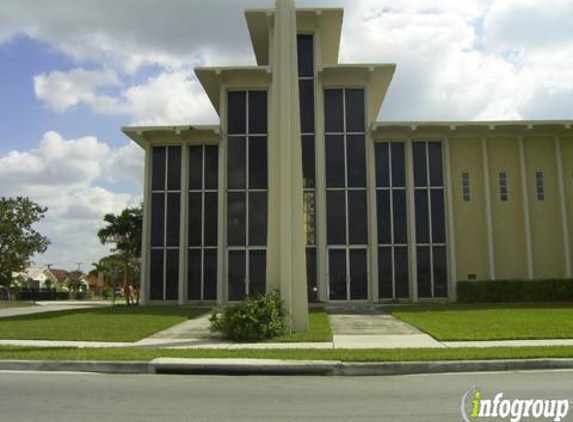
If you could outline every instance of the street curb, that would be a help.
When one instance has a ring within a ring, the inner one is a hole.
[[[0,371],[19,371],[86,372],[116,374],[166,374],[207,375],[295,375],[318,376],[373,376],[473,372],[573,369],[573,359],[545,359],[456,361],[402,362],[369,362],[363,363],[332,361],[263,360],[259,359],[189,359],[159,358],[149,362],[75,361],[42,361],[6,360],[0,361]]]

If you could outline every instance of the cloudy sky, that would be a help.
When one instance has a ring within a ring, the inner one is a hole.
[[[84,270],[109,251],[95,237],[103,215],[139,203],[142,194],[142,152],[119,132],[122,125],[216,123],[218,119],[192,72],[195,65],[238,65],[255,64],[242,9],[273,6],[272,0],[91,0],[1,0],[0,11],[0,196],[26,195],[49,208],[46,219],[37,227],[53,241],[46,255],[35,257],[38,265],[50,263],[59,268],[75,268],[80,261]],[[397,71],[378,119],[397,120],[573,119],[573,1],[563,0],[299,0],[298,7],[345,7],[340,62],[364,62],[397,63]]]

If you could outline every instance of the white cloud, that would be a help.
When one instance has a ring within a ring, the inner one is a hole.
[[[102,186],[108,181],[136,183],[136,188],[130,191],[141,191],[143,160],[141,152],[131,145],[114,149],[93,137],[67,140],[55,132],[47,132],[36,149],[23,152],[13,151],[4,156],[0,156],[0,196],[27,196],[42,205],[48,207],[46,217],[38,226],[39,231],[50,238],[52,243],[45,254],[35,259],[39,264],[52,263],[56,266],[70,268],[76,262],[92,262],[109,253],[109,247],[100,245],[96,233],[103,224],[103,215],[110,212],[117,213],[127,206],[132,206],[139,203],[141,196],[130,192],[119,193]]]
[[[56,111],[61,112],[82,102],[95,105],[103,106],[102,96],[95,93],[101,88],[106,88],[121,85],[118,76],[112,70],[95,71],[80,69],[75,69],[67,72],[56,71],[49,73],[41,74],[34,77],[34,90],[37,97],[47,103],[50,108]]]

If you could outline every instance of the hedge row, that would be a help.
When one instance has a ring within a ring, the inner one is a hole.
[[[458,302],[463,303],[481,303],[504,302],[542,302],[565,301],[573,301],[573,279],[548,279],[544,280],[500,280],[478,281],[459,281],[457,284],[457,290]]]

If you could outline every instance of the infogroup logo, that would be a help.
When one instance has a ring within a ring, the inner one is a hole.
[[[491,398],[485,398],[479,387],[473,387],[464,393],[461,402],[461,414],[464,421],[469,422],[490,418],[508,419],[512,422],[518,422],[525,418],[530,418],[558,422],[563,420],[567,415],[569,411],[570,403],[570,399],[536,399],[532,398],[520,399],[512,399],[504,398],[504,392],[498,392]]]

